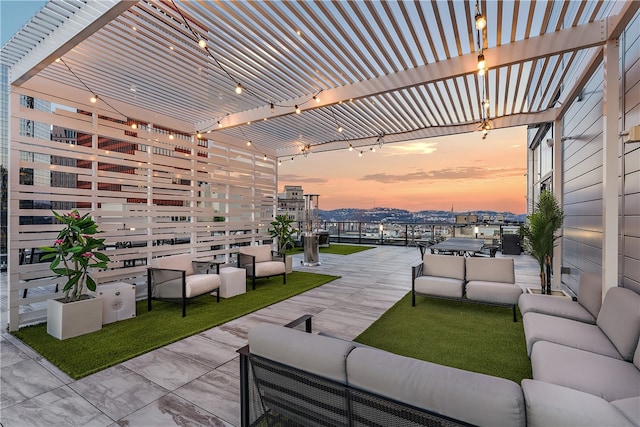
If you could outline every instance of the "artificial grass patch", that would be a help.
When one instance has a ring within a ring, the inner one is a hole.
[[[187,302],[187,317],[181,317],[181,304],[153,300],[152,311],[147,311],[147,300],[137,302],[137,317],[105,325],[100,331],[65,340],[59,340],[49,335],[46,330],[46,323],[20,329],[13,334],[20,339],[72,378],[78,379],[171,343],[211,328],[339,278],[336,276],[299,272],[294,272],[287,275],[287,284],[283,285],[281,276],[256,280],[256,290],[249,290],[245,293],[228,299],[222,299],[217,304],[215,296],[204,295]]]
[[[527,354],[522,319],[518,312],[518,322],[513,322],[510,308],[422,297],[416,297],[416,307],[411,307],[411,293],[409,293],[359,336],[355,341],[401,355],[453,367],[509,379],[518,383],[525,378],[532,378],[531,365]]]
[[[320,253],[342,255],[348,255],[359,252],[375,248],[375,246],[358,245],[336,244],[332,244],[328,247],[319,248]],[[305,252],[303,247],[294,247],[296,248],[291,248],[286,251],[286,255],[292,255]]]

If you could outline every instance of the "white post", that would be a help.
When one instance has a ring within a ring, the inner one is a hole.
[[[553,193],[560,207],[563,208],[563,150],[561,138],[562,136],[562,124],[561,120],[555,120],[553,126],[554,141],[552,149],[552,183]],[[554,248],[552,262],[553,278],[552,287],[557,288],[561,288],[562,278],[561,270],[562,266],[562,260],[563,226],[557,232],[560,236]]]
[[[618,110],[620,84],[619,71],[619,51],[618,40],[610,40],[604,47],[604,88],[603,111],[603,192],[602,196],[603,210],[602,276],[603,281],[602,298],[609,288],[618,286],[619,226],[619,199],[618,195],[619,163]]]

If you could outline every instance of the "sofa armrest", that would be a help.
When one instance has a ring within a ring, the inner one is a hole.
[[[248,276],[253,276],[255,269],[255,261],[256,257],[253,255],[246,254],[238,251],[238,263],[237,267],[247,270]]]
[[[611,403],[597,396],[576,390],[540,381],[526,379],[521,381],[526,403],[527,427],[558,426],[633,426],[630,420]]]
[[[424,267],[424,263],[420,263],[420,264],[413,266],[412,267],[412,281],[416,278],[422,276],[423,274]]]

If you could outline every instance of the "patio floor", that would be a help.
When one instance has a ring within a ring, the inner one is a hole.
[[[251,314],[81,379],[74,381],[6,331],[7,289],[7,273],[0,274],[2,313],[0,407],[0,422],[4,427],[33,426],[173,426],[177,425],[236,426],[240,424],[239,381],[239,365],[236,350],[245,345],[248,331],[259,322],[284,324],[304,314],[313,314],[313,332],[322,331],[348,339],[355,338],[411,289],[411,267],[420,261],[419,251],[414,247],[378,246],[373,249],[346,256],[325,254],[320,255],[321,266],[305,267],[301,266],[302,254],[294,256],[294,269],[343,276],[337,280]],[[516,283],[525,286],[538,286],[537,262],[528,256],[504,256],[515,259]]]

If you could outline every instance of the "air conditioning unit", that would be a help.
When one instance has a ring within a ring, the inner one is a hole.
[[[103,324],[106,324],[136,317],[136,285],[121,282],[111,283],[98,285],[96,290],[93,294],[97,296],[101,296],[103,300]]]

